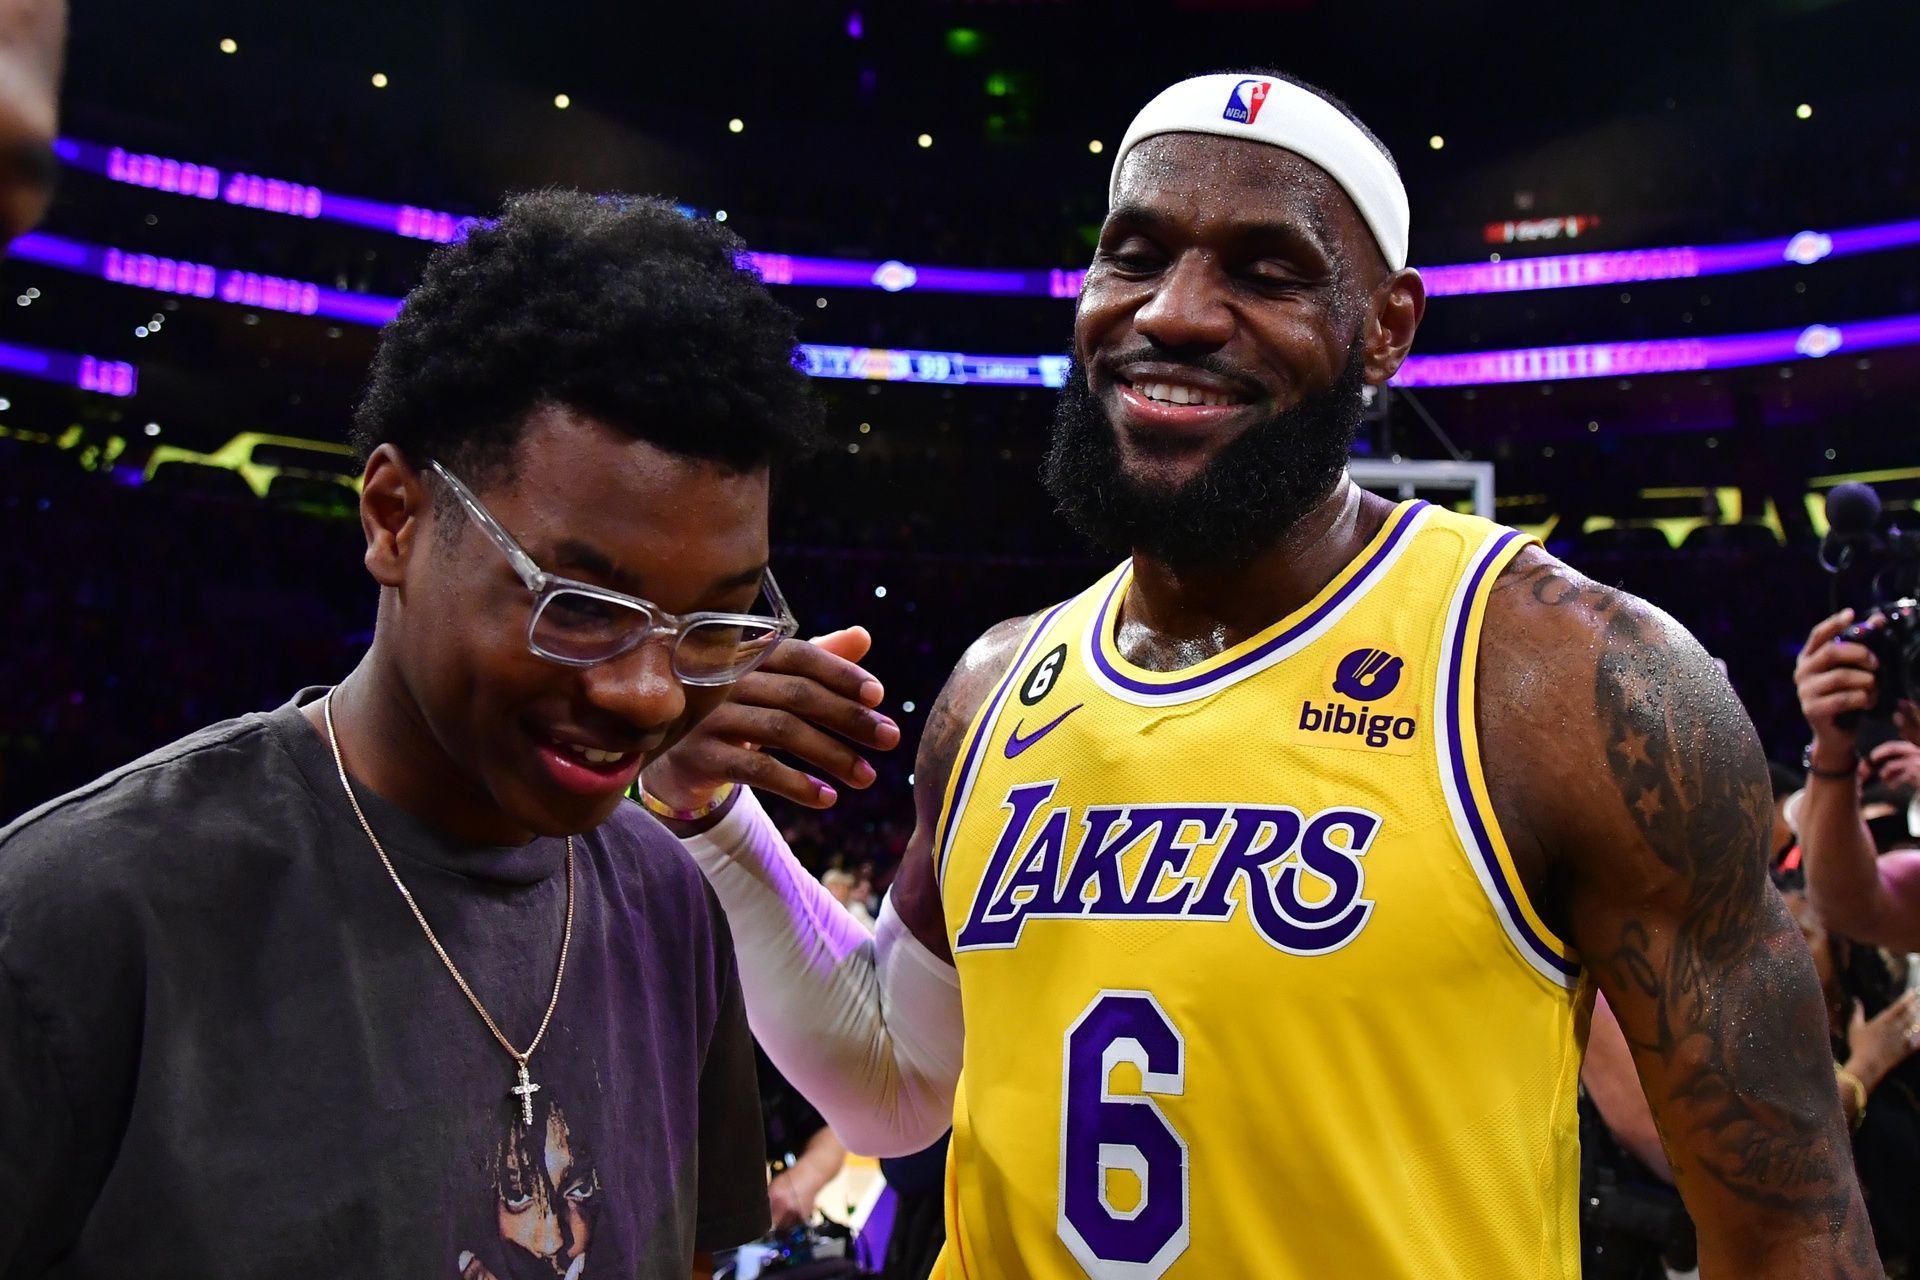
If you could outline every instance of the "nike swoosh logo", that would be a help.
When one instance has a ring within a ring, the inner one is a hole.
[[[1026,751],[1085,704],[1077,704],[1024,738],[1021,734],[1022,724],[1018,722],[1006,741],[1004,749],[1005,758],[1011,760]]]

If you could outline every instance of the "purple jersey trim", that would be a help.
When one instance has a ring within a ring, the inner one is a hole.
[[[1110,631],[1111,615],[1124,574],[1117,577],[1095,619],[1092,656],[1100,672],[1112,683],[1135,693],[1157,695],[1186,693],[1234,677],[1236,673],[1299,638],[1354,595],[1368,587],[1376,570],[1389,559],[1413,526],[1415,516],[1429,504],[1418,499],[1401,507],[1392,518],[1397,522],[1359,571],[1317,608],[1283,632],[1219,668],[1174,681],[1154,682],[1139,680],[1120,671],[1104,654],[1104,642]]]
[[[1494,851],[1486,822],[1472,791],[1463,745],[1461,698],[1462,675],[1467,657],[1464,651],[1473,601],[1489,569],[1512,542],[1525,536],[1517,531],[1507,531],[1470,572],[1464,585],[1461,609],[1454,631],[1448,642],[1445,724],[1449,766],[1472,839],[1470,851],[1497,889],[1517,935],[1549,967],[1568,978],[1578,975],[1581,967],[1568,961],[1535,932],[1529,923]]]

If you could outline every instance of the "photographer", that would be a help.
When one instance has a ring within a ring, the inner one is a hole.
[[[1920,950],[1920,851],[1881,852],[1862,813],[1862,787],[1872,778],[1905,790],[1920,780],[1920,708],[1902,699],[1894,713],[1891,735],[1881,723],[1858,716],[1877,702],[1879,661],[1868,647],[1840,638],[1855,618],[1848,608],[1816,625],[1796,662],[1795,679],[1801,709],[1812,731],[1806,795],[1797,815],[1811,901],[1830,930],[1850,938],[1904,952]],[[1876,730],[1879,739],[1862,752],[1862,730]]]

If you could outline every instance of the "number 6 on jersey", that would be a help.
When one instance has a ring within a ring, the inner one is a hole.
[[[1189,1246],[1189,1170],[1187,1146],[1150,1095],[1177,1096],[1184,1094],[1185,1043],[1152,994],[1144,991],[1110,990],[1099,993],[1065,1034],[1058,1236],[1093,1280],[1157,1280]],[[1114,1094],[1111,1084],[1115,1068],[1124,1062],[1139,1071],[1141,1094]],[[1110,1175],[1122,1171],[1132,1174],[1138,1193],[1125,1208],[1115,1207]]]

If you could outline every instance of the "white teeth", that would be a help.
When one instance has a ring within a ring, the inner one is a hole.
[[[624,758],[623,753],[606,751],[570,743],[562,743],[564,748],[591,764],[611,764]]]
[[[1155,401],[1182,405],[1199,404],[1210,406],[1223,406],[1236,403],[1231,397],[1223,393],[1207,391],[1178,384],[1148,383],[1135,385],[1135,389],[1144,397]]]

